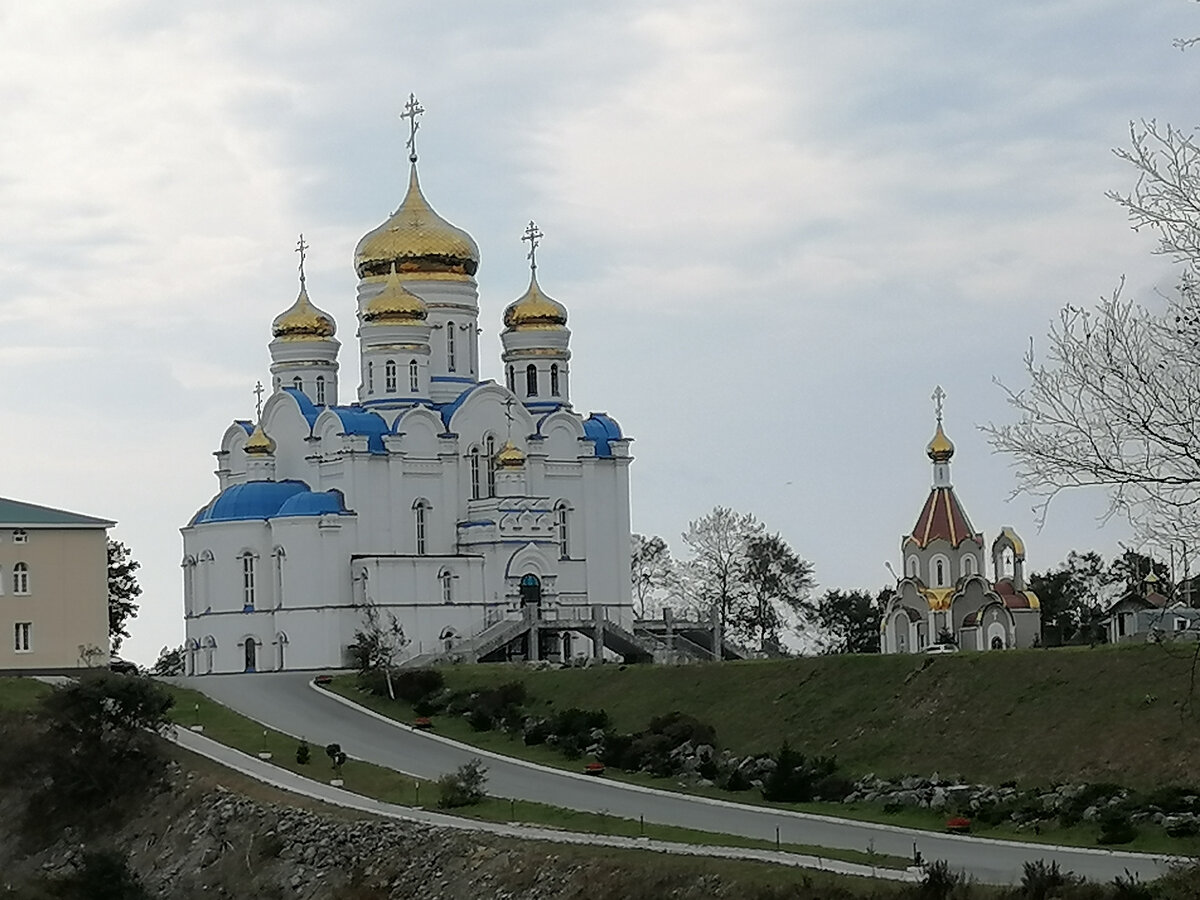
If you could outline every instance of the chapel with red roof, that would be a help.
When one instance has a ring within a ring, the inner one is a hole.
[[[935,434],[925,450],[933,465],[933,485],[911,532],[901,539],[903,573],[881,621],[881,650],[885,653],[920,653],[935,644],[953,644],[963,650],[994,650],[1034,646],[1040,634],[1040,605],[1037,596],[1026,587],[1024,572],[1025,546],[1013,529],[1005,525],[991,545],[992,579],[986,576],[984,534],[976,532],[950,480],[950,461],[956,449],[943,430],[942,401],[945,395],[940,387],[933,393],[938,412]]]

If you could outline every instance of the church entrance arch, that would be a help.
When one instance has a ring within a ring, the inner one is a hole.
[[[527,573],[521,577],[519,587],[520,595],[523,607],[529,605],[540,606],[542,595],[541,579],[535,574],[531,573]]]
[[[992,637],[990,646],[992,650],[1004,650],[1004,642],[1002,638],[998,636]]]
[[[253,637],[247,637],[244,642],[245,672],[250,673],[256,672],[257,644]]]

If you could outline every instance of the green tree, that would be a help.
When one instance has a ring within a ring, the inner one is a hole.
[[[811,609],[807,598],[814,585],[812,564],[800,557],[780,535],[762,532],[753,535],[746,541],[745,556],[741,566],[741,576],[749,590],[748,601],[732,610],[732,623],[735,633],[756,643],[760,651],[782,653],[781,630],[791,622],[803,621]]]
[[[648,537],[635,533],[631,537],[631,584],[638,617],[643,618],[653,614],[656,606],[661,606],[662,597],[674,587],[676,580],[675,564],[667,544],[660,536]]]
[[[1083,554],[1071,551],[1065,560],[1054,569],[1030,574],[1029,587],[1037,596],[1040,602],[1043,644],[1054,645],[1069,642],[1078,636],[1084,624],[1094,618],[1096,609],[1104,604],[1105,565],[1101,556],[1093,550]]]
[[[1124,548],[1122,554],[1113,560],[1103,578],[1103,583],[1114,586],[1119,589],[1120,595],[1131,595],[1143,596],[1153,585],[1153,589],[1166,596],[1172,596],[1175,590],[1168,564],[1133,549]],[[1147,579],[1152,574],[1157,580],[1157,584],[1147,584]]]
[[[381,670],[384,674],[390,700],[396,700],[392,672],[404,649],[411,641],[406,637],[403,627],[391,611],[381,612],[377,605],[368,601],[363,607],[362,626],[355,632],[353,641],[348,647],[355,666],[361,675],[367,675]]]
[[[125,626],[128,620],[136,617],[138,607],[137,600],[142,591],[135,574],[141,564],[132,558],[130,550],[121,542],[109,538],[107,545],[107,568],[109,635],[113,652],[119,650],[123,639],[130,636]]]
[[[750,587],[743,576],[750,540],[764,533],[765,527],[751,514],[741,514],[727,507],[717,506],[707,515],[690,523],[682,538],[691,554],[685,565],[684,573],[687,593],[700,615],[711,618],[718,639],[714,641],[714,655],[719,655],[721,643],[735,620],[735,612],[753,601]]]
[[[886,588],[873,597],[869,591],[829,589],[816,604],[816,619],[821,635],[822,652],[829,654],[854,653],[878,653],[880,649],[880,627],[882,611],[891,594],[891,589]]]

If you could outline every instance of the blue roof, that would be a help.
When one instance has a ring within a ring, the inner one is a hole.
[[[223,491],[194,517],[193,524],[223,521],[242,521],[265,520],[278,514],[281,507],[290,497],[310,490],[304,482],[294,480],[278,481],[254,481],[231,486]]]
[[[294,494],[285,500],[274,517],[303,516],[316,516],[328,514],[348,514],[341,491],[334,489],[323,492],[306,491]]]
[[[492,382],[482,382],[468,388],[452,401],[440,407],[440,411],[444,425],[449,427],[452,416],[473,391],[482,386]]]
[[[247,435],[252,434],[254,427],[253,422],[246,420],[235,420],[235,424],[241,426]]]
[[[610,441],[623,439],[619,424],[605,413],[592,413],[583,423],[586,438],[594,443],[597,457],[606,458],[613,458]]]
[[[304,392],[295,388],[283,388],[283,392],[289,394],[297,403],[302,414],[308,422],[310,429],[314,424],[321,411],[321,408],[316,407]]]
[[[330,407],[340,418],[344,434],[365,435],[369,436],[368,447],[369,451],[374,454],[385,454],[386,450],[383,443],[382,436],[388,433],[388,427],[384,419],[374,412],[365,410],[360,407],[340,407]]]

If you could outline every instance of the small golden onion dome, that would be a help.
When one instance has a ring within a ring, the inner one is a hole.
[[[945,434],[939,419],[935,435],[926,448],[927,455],[933,462],[948,462],[954,454],[954,445]]]
[[[364,236],[358,243],[355,253],[355,268],[360,278],[387,274],[393,263],[401,275],[415,274],[463,278],[475,275],[479,261],[479,250],[473,238],[465,231],[449,223],[432,209],[422,193],[414,164],[411,170],[408,191],[400,206],[387,221]]]
[[[374,324],[419,324],[427,318],[428,312],[427,306],[421,298],[406,289],[399,280],[394,262],[387,276],[383,290],[369,301],[363,311],[363,321]]]
[[[515,469],[520,468],[524,465],[525,459],[525,453],[521,450],[509,439],[496,454],[496,463],[499,468],[510,469]]]
[[[275,452],[276,442],[266,434],[259,422],[243,447],[244,452],[249,455],[269,455]]]
[[[336,332],[336,325],[332,316],[314,306],[309,299],[306,288],[302,281],[299,294],[294,304],[274,319],[272,326],[272,332],[275,338],[288,341],[326,340],[333,337]]]
[[[503,320],[506,329],[514,331],[531,330],[556,330],[565,327],[567,320],[567,312],[564,306],[547,295],[541,289],[533,273],[528,291],[505,309]]]

